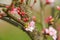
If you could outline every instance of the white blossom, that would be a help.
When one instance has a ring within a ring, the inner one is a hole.
[[[51,25],[49,28],[49,35],[52,36],[53,39],[56,40],[57,38],[57,32]]]
[[[28,31],[33,32],[33,31],[35,28],[35,22],[33,21],[31,21],[27,28],[24,30]]]

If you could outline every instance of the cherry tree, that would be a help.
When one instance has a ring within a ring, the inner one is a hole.
[[[57,39],[57,31],[55,25],[56,25],[55,23],[57,22],[57,20],[60,18],[60,15],[59,14],[60,12],[59,11],[60,11],[60,6],[54,7],[54,2],[55,2],[55,0],[45,0],[45,3],[42,0],[40,0],[40,7],[41,9],[40,9],[40,16],[41,16],[41,19],[40,20],[41,20],[41,23],[43,28],[42,30],[42,32],[38,31],[38,29],[35,26],[36,23],[35,23],[36,22],[36,17],[34,16],[32,18],[30,16],[27,8],[27,6],[28,8],[32,9],[32,8],[37,1],[37,0],[34,0],[33,5],[32,6],[29,6],[29,4],[31,0],[14,0],[12,1],[11,5],[6,5],[6,6],[5,5],[1,5],[5,7],[2,9],[5,12],[2,14],[1,12],[0,17],[2,19],[2,18],[8,17],[12,21],[12,20],[17,22],[19,24],[18,26],[20,25],[21,29],[29,35],[30,38],[31,38],[31,40],[43,40],[46,39],[47,40],[46,38],[46,35],[49,35],[52,36],[53,40],[56,40]],[[50,5],[52,9],[52,13],[51,12],[52,16],[50,16],[47,19],[48,22],[47,22],[49,28],[46,28],[45,20],[44,19],[46,19],[44,18],[45,9],[44,9],[46,7],[46,5]],[[58,12],[54,13],[55,12],[54,9],[56,9]],[[54,32],[54,34],[51,35],[52,32]],[[53,37],[52,35],[54,35]],[[58,14],[56,15],[56,14]],[[31,20],[31,19],[33,19]],[[53,30],[55,30],[53,31]],[[51,29],[52,29],[52,30]],[[52,32],[51,32],[52,31]],[[55,35],[54,34],[55,34]],[[56,36],[56,37],[55,37]]]

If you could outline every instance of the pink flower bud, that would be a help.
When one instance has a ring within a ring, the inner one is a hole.
[[[23,18],[23,21],[26,22],[26,18]]]
[[[17,10],[21,10],[18,6]]]
[[[46,4],[50,4],[56,2],[53,0],[46,0]]]
[[[30,18],[26,18],[26,21],[30,20],[28,19]]]
[[[36,16],[33,16],[32,19],[34,21],[36,21]]]
[[[24,16],[25,14],[25,12],[21,12],[21,15]]]
[[[19,13],[15,10],[18,10],[15,8],[9,11],[11,14]]]
[[[46,0],[46,4],[50,4],[49,0]]]
[[[49,18],[50,21],[52,18],[52,16],[47,17]]]
[[[60,6],[57,6],[57,10],[60,10]]]
[[[18,6],[17,11],[19,15],[21,14],[20,10],[21,10]]]
[[[23,21],[26,22],[30,19],[28,18],[23,18]]]
[[[53,20],[52,16],[48,16],[50,17],[46,18],[45,22],[48,23],[52,18]]]
[[[19,11],[17,11],[20,16],[21,12],[18,10]]]

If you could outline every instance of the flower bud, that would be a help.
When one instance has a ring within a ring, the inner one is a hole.
[[[23,18],[23,21],[26,22],[26,18]]]
[[[20,10],[21,10],[18,6],[17,11],[19,15],[21,14]]]
[[[60,6],[57,6],[57,10],[60,10]]]
[[[28,18],[23,18],[23,21],[26,22],[30,19]]]
[[[47,23],[51,21],[52,21],[53,17],[52,19],[52,16],[49,16],[46,20]]]
[[[25,14],[25,12],[21,12],[21,15],[24,16]]]
[[[46,0],[46,4],[50,4],[49,0]]]
[[[36,21],[36,16],[33,16],[32,19],[34,21]]]
[[[26,21],[30,20],[28,19],[30,18],[26,18]]]
[[[46,0],[46,4],[51,4],[55,2],[54,0]]]

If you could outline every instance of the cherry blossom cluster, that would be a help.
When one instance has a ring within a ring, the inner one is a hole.
[[[22,11],[20,7],[14,7],[14,5],[12,5],[11,10],[8,11],[13,15],[13,14],[17,14],[15,16],[19,15],[20,16],[25,18],[22,18],[22,19],[23,21],[26,22],[30,19],[29,18],[24,16],[27,14],[27,13],[23,11]],[[6,8],[9,8],[9,6],[6,6]],[[18,20],[21,20],[21,19],[21,18],[18,18]]]
[[[55,40],[57,39],[57,30],[55,29],[51,26],[48,27],[50,28],[46,28],[41,32],[45,34],[45,35],[49,35]]]

